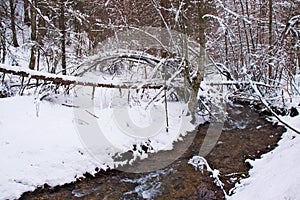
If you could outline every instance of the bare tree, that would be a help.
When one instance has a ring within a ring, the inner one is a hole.
[[[197,39],[198,39],[200,45],[198,61],[198,67],[196,72],[196,76],[192,77],[192,88],[191,95],[189,101],[189,109],[193,117],[195,116],[195,111],[197,102],[198,92],[200,87],[200,83],[201,83],[204,77],[204,69],[206,65],[206,39],[205,32],[209,25],[208,24],[208,19],[204,18],[205,15],[214,13],[214,1],[210,0],[203,2],[197,2],[197,19],[198,35]]]

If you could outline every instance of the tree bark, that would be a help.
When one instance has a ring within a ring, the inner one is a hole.
[[[65,75],[66,75],[66,36],[65,19],[65,15],[64,1],[62,0],[60,2],[60,12],[59,25],[61,37],[60,39],[61,43],[61,50],[62,54],[61,56],[62,74]]]
[[[36,0],[32,0],[31,7],[30,5],[31,22],[31,38],[32,42],[36,42],[36,7],[35,9],[36,4]],[[36,61],[36,46],[34,43],[31,49],[31,55],[30,59],[29,68],[33,70],[35,69]]]
[[[87,80],[75,79],[72,77],[61,75],[54,75],[51,73],[43,73],[27,69],[6,67],[5,65],[0,66],[0,72],[19,76],[23,77],[30,77],[31,79],[42,80],[46,82],[49,81],[55,84],[62,85],[76,85],[85,86],[98,87],[109,88],[130,89],[160,89],[165,87],[166,86],[162,83],[149,84],[137,85],[136,82],[128,83],[115,84],[109,83],[101,83]]]
[[[297,67],[300,73],[300,46],[298,45],[296,49],[298,50],[296,50],[297,52]],[[299,12],[300,8],[300,2],[297,7],[298,12]],[[298,14],[300,13],[296,13]],[[299,37],[298,39],[300,39]]]
[[[30,25],[30,21],[29,12],[30,12],[29,9],[30,11],[29,4],[28,0],[24,0],[23,4],[24,6],[24,23],[29,26]]]
[[[187,22],[184,16],[184,12],[181,16],[181,27],[183,34],[182,43],[182,53],[184,57],[184,69],[185,67],[184,74],[184,101],[186,104],[189,100],[189,89],[187,89],[191,86],[190,82],[189,67],[189,62],[188,45],[188,41],[187,37],[188,33],[187,26]],[[183,6],[183,9],[187,10],[189,5],[190,5],[190,1],[188,0],[186,4],[186,5]]]
[[[15,5],[14,0],[9,0],[10,6],[10,15],[11,27],[13,39],[13,46],[15,47],[19,47],[18,41],[17,38],[16,24],[15,17]]]
[[[194,122],[195,118],[195,114],[197,105],[197,97],[200,86],[200,84],[203,79],[203,74],[206,62],[205,57],[206,59],[205,47],[206,43],[205,34],[205,29],[206,23],[203,17],[206,13],[207,14],[204,7],[206,7],[201,4],[203,3],[198,3],[198,36],[200,47],[199,51],[200,49],[198,64],[198,68],[196,73],[196,77],[193,77],[192,84],[192,89],[190,99],[188,105],[188,107],[193,119]]]
[[[272,0],[269,0],[269,43],[270,49],[273,43],[272,38],[273,40],[272,35],[272,31],[273,15],[273,4]]]
[[[247,25],[249,26],[249,33],[251,41],[253,51],[254,51],[255,53],[256,49],[254,38],[252,31],[252,26],[251,24]],[[248,21],[250,17],[249,8],[249,4],[248,0],[246,0],[246,11],[248,19]]]
[[[1,59],[1,63],[5,63],[6,53],[6,43],[5,30],[3,26],[2,25],[2,16],[0,16],[0,38],[1,48],[0,48],[2,51]]]
[[[245,20],[243,20],[244,33],[246,38],[247,48],[247,53],[250,54],[250,44],[248,36],[247,28]],[[245,16],[245,14],[243,2],[244,1],[240,0],[240,3],[243,16]]]
[[[240,57],[237,63],[236,62],[237,73],[239,73],[241,65],[243,65],[245,63],[244,60],[244,50],[242,38],[242,33],[240,25],[237,26],[238,31],[238,35],[240,48]],[[235,11],[236,12],[238,11],[238,7],[236,2],[237,1],[233,0]],[[239,18],[238,20],[240,20]],[[240,61],[242,62],[239,62]]]
[[[272,3],[273,4],[272,0],[269,0],[269,46],[270,52],[269,56],[270,54],[270,59],[268,66],[268,75],[269,83],[270,85],[272,78],[273,80],[273,72],[272,65],[270,63],[272,63],[272,59],[271,59],[273,55],[272,54],[272,43],[273,45],[272,36],[272,25],[273,19],[272,21],[273,15],[273,7]]]

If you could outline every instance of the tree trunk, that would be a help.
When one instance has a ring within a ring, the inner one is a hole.
[[[190,85],[189,72],[189,60],[188,47],[188,43],[187,34],[188,36],[187,23],[183,13],[181,16],[181,31],[183,32],[183,36],[182,41],[183,42],[182,47],[182,54],[184,57],[184,68],[185,66],[184,75],[184,101],[186,104],[189,100],[189,92],[188,88],[192,85]],[[188,5],[190,5],[190,1],[187,1],[186,5],[182,6],[185,8],[183,9],[188,9]]]
[[[297,47],[297,68],[300,73],[300,47]]]
[[[30,11],[28,0],[24,0],[23,4],[24,6],[24,23],[29,26],[30,24],[29,9]]]
[[[206,14],[203,8],[204,7],[202,3],[198,3],[198,36],[200,47],[200,52],[199,56],[197,73],[195,78],[193,79],[192,84],[192,89],[190,99],[188,105],[188,107],[193,119],[194,122],[195,118],[195,114],[197,106],[197,97],[200,86],[200,84],[203,79],[204,69],[206,62],[205,57],[206,59],[205,46],[206,42],[205,41],[205,28],[206,24],[204,19],[203,18],[204,14]]]
[[[82,30],[81,32],[81,26],[79,21],[75,19],[74,22],[74,26],[76,35],[75,36],[77,40],[77,43],[75,48],[76,56],[76,57],[81,58],[83,54],[82,48],[83,42],[81,34]]]
[[[225,42],[225,65],[229,64],[228,63],[228,59],[229,61],[228,56],[228,30],[225,30],[225,32],[224,37],[225,35],[224,39],[225,38],[224,44]]]
[[[244,62],[245,64],[244,59],[244,50],[242,38],[242,33],[240,25],[237,26],[238,31],[238,35],[240,48],[240,57],[238,61],[241,61],[236,63],[236,67],[237,75],[238,75],[240,71],[241,65],[243,66]],[[233,0],[235,11],[236,12],[238,12],[238,8],[237,4],[235,0]],[[240,24],[240,19],[239,22]]]
[[[31,22],[31,38],[32,42],[36,42],[36,9],[34,8],[36,5],[36,0],[33,0],[31,6],[30,5]],[[29,68],[33,70],[35,69],[36,61],[36,45],[34,44],[31,49],[31,55],[30,59]]]
[[[260,1],[260,6],[259,10],[260,10],[258,26],[257,33],[257,42],[256,46],[260,45],[260,48],[262,48],[262,46],[266,44],[265,37],[265,22],[264,22],[267,17],[267,11],[266,2],[263,0]]]
[[[270,54],[270,59],[268,69],[268,77],[269,81],[268,81],[270,85],[272,78],[273,80],[273,72],[272,65],[270,63],[272,63],[272,59],[271,59],[273,55],[272,54],[272,43],[273,45],[272,36],[272,25],[273,19],[272,21],[273,15],[273,9],[272,0],[269,0],[269,46],[270,52],[269,56]]]
[[[16,24],[15,19],[15,5],[14,0],[9,0],[10,6],[10,15],[11,27],[13,39],[13,46],[15,47],[19,47],[18,41],[17,38]]]
[[[254,38],[252,31],[252,26],[251,24],[247,25],[249,26],[249,31],[252,47],[252,48],[255,53],[256,49]],[[249,4],[248,0],[246,0],[246,11],[248,19],[248,21],[250,17],[249,8]]]
[[[62,0],[60,2],[60,12],[59,25],[61,37],[60,39],[61,41],[61,49],[62,53],[61,57],[62,73],[64,75],[66,75],[66,35],[65,22],[65,18],[64,13],[65,15],[64,1]]]
[[[244,33],[246,38],[247,52],[249,55],[250,53],[250,44],[248,36],[247,28],[245,20],[243,20]],[[243,2],[244,1],[240,0],[240,3],[243,16],[245,16],[245,12]]]
[[[2,19],[0,15],[0,42],[1,48],[0,48],[2,51],[1,59],[1,63],[5,64],[3,63],[5,63],[6,53],[6,43],[5,30],[3,26],[2,25]]]
[[[273,14],[273,4],[272,0],[269,0],[269,45],[271,49],[272,43],[273,45],[272,36],[272,30]]]

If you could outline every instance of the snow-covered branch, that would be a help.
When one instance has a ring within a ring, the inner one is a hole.
[[[289,33],[293,26],[296,26],[294,25],[298,22],[300,22],[300,15],[297,15],[293,17],[288,21],[286,29],[284,34],[287,35]]]
[[[109,83],[105,82],[97,82],[91,81],[81,77],[70,76],[62,75],[57,75],[49,73],[36,71],[34,70],[26,69],[18,67],[13,67],[1,64],[0,65],[0,72],[29,78],[39,80],[49,81],[56,84],[67,85],[71,85],[90,86],[94,87],[115,88],[123,88],[127,89],[128,88],[135,89],[140,88],[159,89],[164,87],[163,83],[156,82],[155,84],[147,83],[140,85],[139,83],[127,84],[123,83],[119,84],[113,82]]]
[[[259,98],[260,100],[263,104],[272,114],[277,120],[283,124],[288,128],[295,132],[295,133],[300,134],[300,130],[297,130],[297,129],[293,127],[282,119],[282,118],[275,113],[269,105],[268,103],[263,97],[261,93],[257,87],[258,86],[254,84],[254,83],[250,81],[251,86]]]
[[[227,194],[223,186],[225,185],[221,182],[221,181],[219,177],[219,170],[214,169],[214,170],[211,168],[205,158],[200,156],[193,156],[188,162],[188,164],[190,164],[194,166],[196,171],[197,170],[199,169],[202,173],[204,169],[205,166],[206,168],[206,170],[212,174],[211,176],[215,179],[214,181],[216,185],[220,187],[222,190],[226,198],[227,196]]]
[[[247,24],[251,24],[253,23],[246,18],[247,17],[242,16],[236,12],[235,12],[228,8],[224,6],[224,4],[219,0],[217,0],[218,3],[223,10],[233,16],[237,18],[241,19],[247,23]]]

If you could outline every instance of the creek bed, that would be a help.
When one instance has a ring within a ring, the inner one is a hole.
[[[224,199],[224,195],[221,189],[213,183],[213,179],[207,171],[202,172],[195,171],[194,167],[188,164],[188,160],[193,156],[198,154],[209,125],[209,123],[198,126],[197,130],[183,137],[183,141],[175,142],[173,152],[179,151],[185,141],[193,140],[187,151],[179,158],[166,167],[152,172],[144,173],[131,173],[115,170],[100,171],[94,176],[86,175],[86,178],[79,180],[75,182],[51,188],[46,185],[31,192],[24,193],[20,199],[145,199],[143,198],[155,199]],[[224,185],[225,191],[229,194],[234,185],[241,179],[248,177],[249,165],[244,160],[258,158],[263,154],[270,151],[275,148],[282,134],[286,129],[281,126],[273,125],[266,120],[266,116],[258,114],[253,108],[245,105],[236,104],[233,106],[227,106],[228,118],[225,123],[222,133],[216,145],[210,153],[205,157],[212,168],[220,170],[220,178]],[[156,157],[150,154],[148,158],[142,162],[151,165],[157,163]],[[156,154],[168,154],[168,151],[161,151]]]

